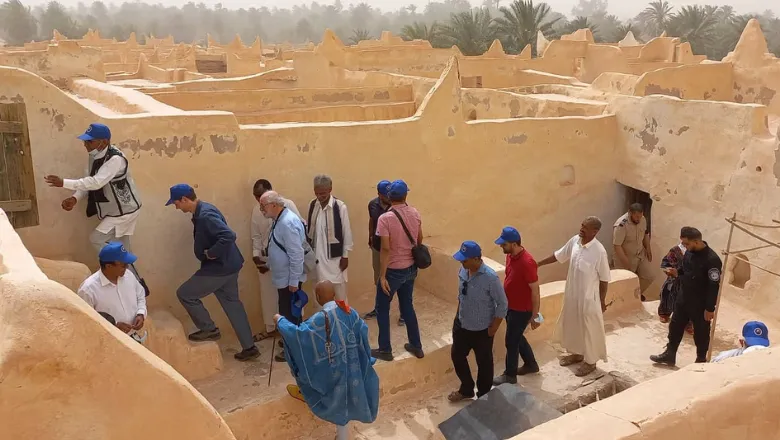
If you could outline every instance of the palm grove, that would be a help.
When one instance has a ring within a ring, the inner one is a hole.
[[[751,18],[759,18],[772,52],[780,57],[780,19],[770,10],[759,13],[736,12],[732,6],[693,5],[674,8],[666,1],[653,1],[633,19],[624,21],[609,13],[607,0],[581,0],[570,12],[571,19],[549,7],[546,3],[529,0],[485,0],[481,7],[474,7],[466,0],[447,0],[429,3],[421,10],[412,4],[393,11],[381,11],[365,3],[351,4],[346,7],[338,0],[331,4],[314,2],[285,8],[270,8],[227,9],[218,4],[211,8],[202,3],[187,3],[183,8],[137,2],[126,2],[119,5],[96,1],[89,5],[80,2],[76,8],[67,8],[55,1],[31,9],[20,0],[6,0],[0,7],[0,38],[10,45],[19,45],[30,41],[51,39],[54,28],[68,38],[80,38],[89,29],[97,29],[105,37],[124,41],[134,31],[141,41],[145,35],[164,36],[171,34],[177,42],[195,42],[203,44],[207,33],[225,44],[238,33],[244,41],[252,41],[258,34],[264,41],[302,43],[310,41],[317,43],[326,28],[332,29],[346,43],[355,44],[359,41],[378,37],[382,30],[390,30],[408,40],[425,38],[435,47],[457,46],[465,55],[479,55],[486,51],[494,39],[499,39],[508,53],[518,53],[529,43],[535,51],[537,34],[540,30],[549,40],[582,28],[590,28],[597,42],[617,42],[631,30],[638,39],[646,41],[664,32],[690,42],[695,53],[707,55],[709,59],[719,60],[733,49],[743,29]]]

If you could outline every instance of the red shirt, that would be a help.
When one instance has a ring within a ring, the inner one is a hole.
[[[538,281],[537,265],[531,254],[525,250],[516,256],[506,255],[506,263],[504,287],[508,302],[508,309],[516,311],[532,311],[532,292],[529,284],[533,283]]]

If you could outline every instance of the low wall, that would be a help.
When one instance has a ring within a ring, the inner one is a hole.
[[[35,439],[54,438],[63,440],[110,439],[125,440],[143,438],[236,440],[227,425],[208,402],[174,369],[114,327],[65,287],[48,279],[39,268],[12,227],[5,213],[0,210],[0,318],[3,327],[0,333],[0,396],[0,423],[3,427],[3,436],[10,439]]]
[[[484,89],[464,89],[462,98],[463,102],[463,115],[466,120],[481,119],[528,118],[550,118],[570,116],[595,116],[603,114],[606,107],[606,102],[592,101],[558,95],[531,95]]]
[[[608,440],[656,440],[698,438],[760,440],[777,438],[779,428],[777,416],[780,397],[780,373],[776,367],[780,361],[780,350],[766,349],[714,364],[692,364],[679,371],[639,384],[609,398],[564,415],[514,437],[513,440],[542,440],[578,438]]]
[[[84,48],[73,42],[61,42],[57,45],[51,45],[45,50],[36,51],[0,52],[0,66],[17,67],[38,75],[61,88],[67,88],[71,79],[75,77],[85,77],[94,79],[98,81],[105,81],[105,76],[100,50],[91,48]]]
[[[332,106],[253,113],[237,113],[236,117],[240,124],[265,124],[291,122],[315,122],[322,123],[342,121],[374,121],[400,119],[411,117],[415,114],[416,110],[414,102],[403,102],[401,103],[357,105],[348,105]]]
[[[139,91],[128,88],[114,86],[103,82],[99,82],[91,79],[78,79],[73,81],[72,88],[73,93],[85,98],[95,101],[112,110],[120,114],[135,114],[144,113],[167,114],[183,114],[182,110],[162,103]]]
[[[214,79],[204,79],[180,82],[174,84],[177,91],[185,92],[204,91],[235,90],[283,89],[290,89],[297,88],[297,76],[295,71],[291,68],[281,68],[275,70],[254,75],[242,77]]]
[[[369,87],[342,89],[307,89],[226,91],[204,92],[171,92],[149,93],[156,100],[183,110],[219,110],[235,112],[254,112],[285,109],[302,109],[314,106],[348,105],[377,103],[412,102],[412,89],[408,85],[398,87]]]
[[[672,96],[687,100],[702,100],[729,101],[733,99],[732,93],[734,80],[733,75],[733,69],[731,63],[714,63],[710,64],[694,64],[656,70],[646,73],[639,78],[635,87],[635,96],[660,95]]]

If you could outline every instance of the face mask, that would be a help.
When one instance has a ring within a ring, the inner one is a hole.
[[[95,158],[101,151],[96,149],[94,150],[88,152],[88,153],[90,157]]]

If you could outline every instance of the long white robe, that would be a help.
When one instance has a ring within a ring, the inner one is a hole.
[[[599,281],[610,282],[610,270],[606,250],[596,238],[583,246],[579,236],[574,236],[560,249],[553,254],[559,263],[570,262],[567,277],[562,310],[557,323],[556,338],[569,353],[583,355],[585,363],[594,364],[599,360],[607,361],[607,355],[603,316],[599,292]]]
[[[314,211],[312,214],[312,223],[315,224],[314,239],[314,245],[315,255],[317,259],[316,272],[316,281],[329,281],[336,285],[348,283],[348,270],[341,271],[340,266],[341,257],[328,258],[329,241],[328,240],[328,228],[334,226],[328,224],[328,210],[332,210],[336,201],[332,196],[329,202],[324,209],[319,202],[315,203]],[[347,206],[343,202],[339,204],[339,211],[342,224],[343,246],[343,257],[348,259],[348,253],[352,250],[353,242]]]

